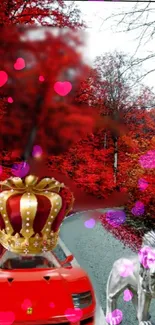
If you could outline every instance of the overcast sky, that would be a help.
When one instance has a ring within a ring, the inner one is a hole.
[[[89,36],[87,42],[87,54],[92,61],[96,56],[109,51],[113,52],[114,50],[121,51],[128,53],[132,55],[134,54],[138,44],[138,40],[135,39],[139,34],[135,30],[129,33],[125,32],[121,33],[116,32],[113,27],[112,31],[112,22],[106,23],[108,24],[103,24],[103,20],[104,20],[113,13],[121,12],[124,10],[128,11],[132,9],[135,4],[129,2],[125,3],[115,2],[102,2],[90,1],[86,2],[78,1],[74,1],[79,7],[82,13],[84,19],[89,27]],[[153,40],[144,45],[143,45],[137,53],[137,57],[144,57],[144,56],[154,52],[155,46],[155,40]],[[144,80],[145,84],[155,88],[155,71],[147,76]],[[143,65],[143,70],[148,71],[155,67],[155,59],[151,60]],[[146,6],[146,3],[141,3],[140,6],[142,7]],[[150,5],[155,9],[155,2]]]

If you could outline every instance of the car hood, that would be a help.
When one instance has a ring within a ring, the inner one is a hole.
[[[24,320],[26,321],[31,320],[49,319],[59,315],[64,315],[66,310],[69,308],[74,308],[71,295],[73,293],[87,291],[92,289],[91,284],[85,272],[79,268],[58,268],[56,269],[34,269],[7,271],[1,270],[0,273],[1,297],[1,310],[5,312],[12,311],[15,313],[17,321]],[[27,310],[28,306],[33,308],[32,314],[27,314]]]

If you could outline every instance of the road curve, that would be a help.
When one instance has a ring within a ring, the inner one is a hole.
[[[68,248],[74,255],[79,264],[86,270],[90,277],[94,287],[101,306],[105,314],[106,302],[106,285],[109,273],[112,267],[113,262],[117,259],[121,257],[127,257],[134,254],[129,248],[123,247],[125,246],[104,229],[102,225],[98,221],[92,229],[85,227],[84,223],[86,219],[89,219],[86,212],[83,213],[78,213],[71,216],[67,219],[65,219],[61,227],[60,237]],[[123,293],[118,300],[118,308],[122,310],[123,314],[123,320],[122,325],[138,325],[138,322],[136,320],[135,310],[133,306],[131,301],[127,302],[123,301]],[[154,320],[155,318],[155,310],[154,305],[155,301],[154,299],[150,310]]]

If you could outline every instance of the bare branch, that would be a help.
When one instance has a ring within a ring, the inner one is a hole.
[[[155,7],[152,6],[151,1],[150,1],[142,5],[137,2],[129,11],[125,11],[114,13],[110,16],[107,17],[102,23],[100,27],[100,28],[108,21],[112,22],[112,31],[114,27],[115,29],[115,33],[125,33],[133,31],[137,31],[139,35],[135,37],[134,40],[137,41],[137,45],[135,50],[131,58],[130,67],[136,67],[136,65],[139,65],[152,59],[155,58],[155,54],[154,52],[145,56],[144,58],[139,59],[135,58],[140,48],[144,45],[148,44],[148,43],[155,35],[155,18],[154,20]],[[151,69],[146,73],[144,73],[143,77],[139,78],[141,80],[149,74],[155,71],[155,69]]]

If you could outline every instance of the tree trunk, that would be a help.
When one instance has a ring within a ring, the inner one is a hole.
[[[112,135],[114,146],[114,181],[116,187],[117,184],[117,177],[118,161],[118,133],[114,131],[113,133],[112,131]],[[113,120],[116,121],[118,124],[119,120],[119,111],[117,107],[117,106],[114,107]]]
[[[118,140],[117,136],[113,136],[114,146],[114,182],[116,186],[117,183],[117,175],[118,161]]]
[[[22,160],[27,161],[29,157],[31,154],[32,149],[36,136],[37,131],[37,127],[35,126],[34,126],[31,131],[30,134],[27,145],[25,149],[25,151],[22,157]]]
[[[43,90],[41,95],[41,93],[39,94],[37,99],[35,108],[36,108],[34,113],[32,129],[31,128],[30,134],[28,139],[26,148],[25,149],[21,158],[22,160],[27,161],[31,154],[32,149],[35,141],[38,127],[38,120],[40,116],[43,109],[44,98],[44,94]]]
[[[107,147],[107,134],[105,132],[104,137],[104,149],[108,148]]]

